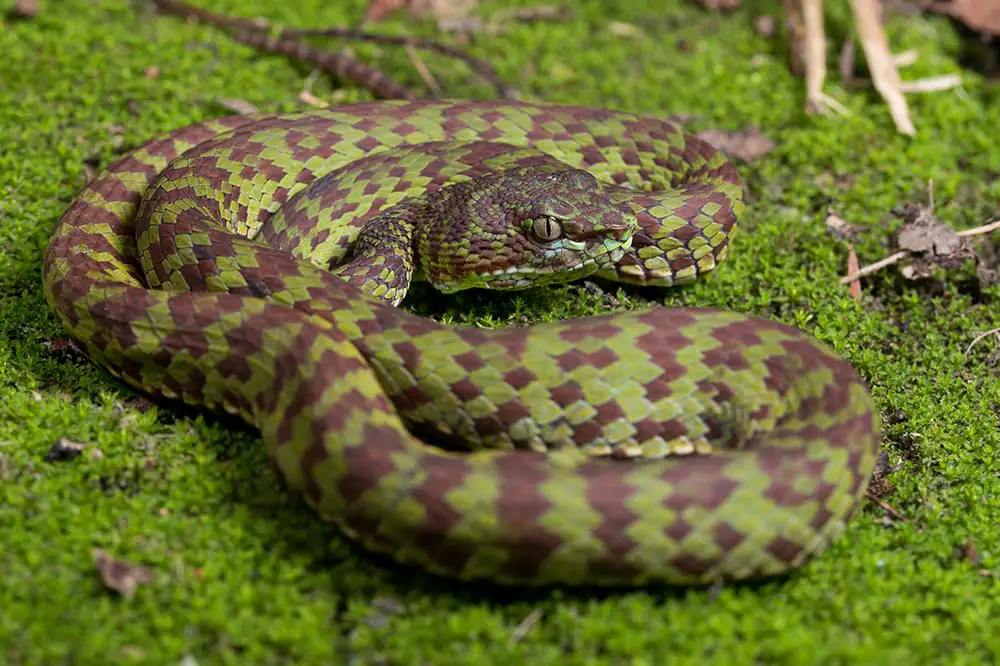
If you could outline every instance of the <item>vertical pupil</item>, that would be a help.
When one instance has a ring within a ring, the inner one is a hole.
[[[554,240],[559,234],[559,229],[555,221],[547,217],[539,217],[534,220],[533,226],[534,230],[538,237],[547,240]]]

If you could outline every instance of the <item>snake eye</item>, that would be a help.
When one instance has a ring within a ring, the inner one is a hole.
[[[552,217],[541,217],[534,220],[532,226],[532,231],[535,236],[541,240],[546,241],[553,241],[559,238],[562,233],[562,228],[560,223]]]

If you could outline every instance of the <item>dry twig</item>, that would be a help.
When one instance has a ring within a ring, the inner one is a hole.
[[[963,355],[968,355],[972,348],[982,340],[991,335],[995,335],[1000,342],[1000,328],[996,328],[978,334],[967,347],[963,353]]]
[[[417,99],[420,95],[382,72],[365,64],[346,51],[333,53],[317,49],[300,41],[273,36],[261,31],[237,31],[230,34],[233,39],[240,42],[268,52],[284,55],[333,74],[341,79],[350,81],[371,91],[381,98]]]
[[[918,55],[913,51],[894,56],[889,49],[877,0],[850,0],[860,41],[876,90],[885,101],[898,131],[908,135],[915,135],[915,127],[910,115],[905,96],[906,92],[931,92],[951,89],[961,84],[961,78],[953,75],[908,82],[900,81],[898,68],[913,62]],[[806,79],[806,110],[811,111],[847,113],[847,109],[822,91],[826,72],[825,59],[826,53],[822,19],[822,0],[783,0],[791,34],[792,58],[792,72],[798,75],[804,74]],[[841,59],[841,75],[847,83],[845,69],[854,62],[851,45],[845,44]]]
[[[908,257],[912,254],[909,250],[900,250],[872,264],[867,265],[852,273],[840,279],[838,284],[843,285],[849,284],[854,281],[876,272],[885,267],[896,263]],[[973,228],[955,232],[955,235],[962,237],[982,235],[1000,229],[1000,219],[990,223]]]
[[[891,55],[879,13],[879,8],[875,0],[850,0],[853,10],[861,43],[872,77],[873,84],[889,107],[890,113],[898,130],[905,135],[915,135],[915,128],[909,114],[908,106],[900,86],[899,73]]]
[[[455,47],[434,41],[401,36],[382,35],[352,28],[334,27],[323,29],[284,29],[268,32],[269,24],[265,21],[222,15],[189,5],[181,0],[153,0],[158,9],[187,18],[194,18],[206,23],[230,30],[234,39],[255,47],[292,57],[366,87],[382,97],[417,98],[417,94],[384,74],[366,65],[347,53],[329,53],[297,40],[307,37],[336,37],[434,51],[461,60],[496,88],[501,97],[511,99],[516,97],[514,90],[500,78],[488,63],[472,56]]]
[[[332,27],[323,29],[284,29],[281,34],[289,38],[306,37],[331,37],[357,39],[385,45],[394,45],[409,46],[419,49],[428,50],[459,59],[496,88],[499,95],[507,99],[514,99],[517,95],[513,88],[502,79],[488,63],[448,44],[406,36],[384,35],[351,28]]]
[[[898,520],[906,522],[908,518],[893,507],[870,492],[866,492],[866,497]]]

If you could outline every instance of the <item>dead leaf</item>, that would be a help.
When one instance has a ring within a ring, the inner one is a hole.
[[[128,398],[123,401],[123,406],[129,409],[144,413],[156,407],[156,403],[145,397],[140,395],[135,395]]]
[[[406,9],[410,17],[416,19],[429,16],[439,22],[453,22],[461,19],[469,15],[476,4],[478,0],[372,0],[363,18],[364,23],[381,21],[400,9]]]
[[[931,209],[915,204],[909,204],[893,212],[905,222],[895,233],[893,238],[898,249],[910,253],[910,263],[901,267],[901,273],[908,279],[916,279],[930,277],[936,267],[947,268],[956,268],[968,259],[976,257],[970,243],[948,226],[936,218]]]
[[[404,7],[409,3],[408,0],[372,0],[367,9],[363,19],[363,23],[376,22],[382,20],[399,9]]]
[[[698,133],[698,137],[714,146],[728,156],[748,162],[754,161],[764,156],[776,145],[755,127],[743,131],[727,132],[719,130],[709,130]]]
[[[716,10],[730,10],[738,8],[741,4],[741,0],[695,0],[695,3],[707,9]]]
[[[40,0],[16,0],[11,12],[16,18],[29,19],[36,17],[40,10]]]
[[[407,610],[405,605],[399,598],[389,595],[378,596],[371,600],[371,604],[374,609],[387,614],[403,614]]]
[[[118,148],[122,146],[124,142],[124,133],[126,129],[123,125],[115,123],[111,123],[107,125],[107,129],[110,134],[110,143],[114,148]]]
[[[860,231],[857,226],[849,223],[832,210],[829,210],[825,219],[825,224],[829,231],[836,237],[841,240],[855,240],[860,236]]]
[[[608,24],[608,28],[613,35],[627,37],[640,37],[644,34],[641,28],[633,24],[619,21],[612,21]]]
[[[515,22],[527,23],[543,21],[564,21],[573,18],[573,8],[566,4],[542,4],[498,11],[491,15],[488,20],[475,16],[467,16],[452,20],[438,20],[438,29],[444,32],[454,33],[463,38],[468,38],[473,35],[482,34],[494,36],[506,33],[511,25]]]
[[[767,39],[774,37],[777,32],[777,22],[773,16],[769,15],[761,15],[754,18],[753,22],[758,34]]]
[[[541,618],[543,612],[541,608],[534,608],[519,624],[512,632],[509,639],[509,644],[515,644],[520,642],[537,623]]]
[[[298,95],[298,99],[304,103],[319,108],[325,108],[329,106],[329,103],[322,99],[316,96],[311,92],[307,90],[302,90]]]
[[[148,568],[125,561],[115,559],[99,548],[93,548],[92,553],[94,563],[101,576],[102,581],[107,588],[116,592],[129,599],[134,597],[135,592],[139,585],[146,584],[152,581],[152,572]]]
[[[215,101],[223,107],[238,114],[243,115],[256,113],[260,110],[255,105],[245,100],[236,98],[219,98]]]
[[[52,353],[57,354],[66,353],[76,355],[82,355],[81,351],[71,339],[63,338],[51,338],[44,341],[43,345],[47,347]]]
[[[853,38],[849,37],[843,43],[838,61],[838,69],[841,79],[842,85],[846,88],[851,87],[854,81],[854,74],[856,66],[856,59],[855,46]]]
[[[951,0],[950,3],[935,2],[933,8],[957,19],[973,30],[996,35],[1000,34],[1000,3],[995,0]]]
[[[96,177],[98,172],[96,166],[89,162],[86,161],[82,163],[82,169],[85,181],[85,185],[89,183]]]
[[[956,557],[967,561],[974,565],[978,565],[982,561],[982,557],[977,551],[974,543],[971,538],[967,538],[965,542],[959,545],[956,549]]]
[[[79,457],[85,448],[87,444],[76,442],[64,437],[60,437],[55,444],[52,445],[46,454],[46,460],[51,461],[62,461],[71,460]]]
[[[869,488],[867,492],[877,498],[883,497],[888,491],[888,485],[887,477],[891,475],[894,471],[888,455],[885,451],[881,451],[876,458],[876,462],[871,475]]]
[[[858,271],[860,266],[853,244],[849,244],[849,251],[847,265],[847,274],[852,275]],[[860,282],[860,280],[855,280],[850,283],[849,290],[850,295],[856,300],[860,301],[862,296]]]

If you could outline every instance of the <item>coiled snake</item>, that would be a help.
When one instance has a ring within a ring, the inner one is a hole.
[[[722,261],[742,205],[742,187],[733,166],[707,144],[662,121],[611,111],[512,102],[390,101],[290,114],[227,117],[190,126],[134,149],[93,180],[73,201],[55,230],[43,264],[45,292],[61,323],[89,357],[134,387],[212,409],[226,409],[259,429],[276,469],[317,511],[367,548],[442,575],[512,584],[685,584],[770,576],[799,566],[840,534],[865,491],[879,445],[877,412],[865,386],[852,367],[797,329],[731,312],[664,308],[499,330],[446,326],[396,308],[412,278],[425,279],[445,292],[480,285],[508,289],[591,275],[651,286],[690,282]]]

